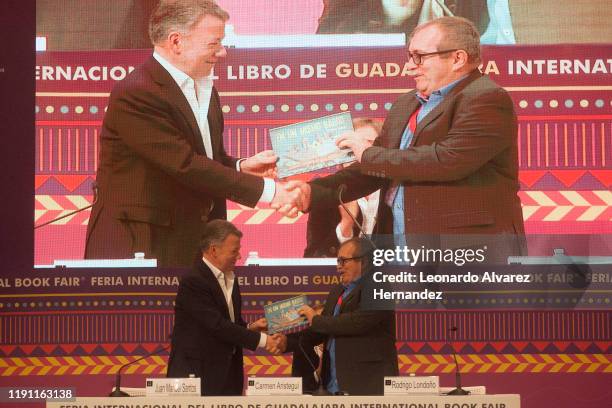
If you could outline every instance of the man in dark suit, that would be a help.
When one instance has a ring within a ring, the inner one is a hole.
[[[168,377],[188,377],[191,373],[202,380],[202,395],[241,395],[243,387],[243,360],[242,347],[254,350],[258,347],[265,348],[271,352],[277,352],[278,336],[269,336],[261,332],[267,328],[265,317],[247,325],[241,315],[241,299],[239,287],[233,271],[236,263],[240,256],[240,240],[242,233],[232,224],[224,220],[212,220],[204,229],[201,244],[201,258],[190,273],[181,279],[175,303],[175,321],[172,336],[172,348],[168,364]]]
[[[352,238],[341,245],[338,251],[337,269],[340,275],[341,284],[331,290],[321,314],[308,306],[303,306],[299,311],[308,319],[310,326],[307,330],[290,335],[282,340],[280,347],[292,352],[299,359],[305,351],[309,355],[313,345],[325,343],[322,365],[322,382],[331,394],[342,392],[352,395],[383,395],[383,376],[398,376],[397,351],[395,345],[396,339],[395,316],[393,310],[368,310],[364,306],[365,288],[371,263],[371,243],[363,238]],[[302,364],[303,370],[307,366]]]
[[[247,159],[239,160],[226,155],[222,139],[224,124],[218,93],[213,86],[211,74],[215,63],[227,54],[222,42],[228,14],[213,2],[204,0],[161,1],[150,18],[149,33],[154,46],[154,55],[117,85],[111,95],[100,138],[100,163],[96,177],[99,188],[99,197],[92,210],[88,226],[85,258],[132,258],[135,252],[144,252],[147,257],[156,258],[160,266],[191,266],[202,227],[211,219],[226,217],[225,200],[229,199],[251,207],[260,202],[270,202],[282,211],[284,204],[296,199],[300,190],[290,192],[289,187],[262,176],[274,175],[276,156],[269,150]]]
[[[312,202],[333,203],[336,199],[338,185],[346,184],[346,199],[351,200],[382,188],[375,234],[394,234],[394,245],[433,248],[457,248],[486,247],[486,262],[505,263],[509,255],[525,255],[523,216],[518,195],[517,122],[512,101],[506,91],[478,71],[480,56],[479,34],[472,23],[465,19],[456,17],[443,17],[419,26],[412,35],[408,49],[408,59],[417,88],[400,97],[392,107],[385,121],[381,135],[372,147],[368,145],[357,130],[338,139],[339,146],[352,148],[358,163],[329,177],[312,183]]]

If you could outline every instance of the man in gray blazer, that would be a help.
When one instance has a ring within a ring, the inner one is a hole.
[[[431,248],[486,248],[486,262],[505,263],[509,255],[525,255],[523,215],[519,198],[517,131],[517,120],[512,101],[507,92],[477,70],[481,61],[479,35],[472,22],[458,17],[443,17],[418,26],[412,34],[408,48],[408,63],[417,88],[399,97],[389,112],[380,135],[373,146],[369,146],[358,130],[338,139],[339,146],[351,148],[359,162],[331,176],[312,182],[311,200],[320,203],[335,203],[339,186],[346,185],[345,200],[352,200],[382,188],[375,234],[393,234],[394,244]]]

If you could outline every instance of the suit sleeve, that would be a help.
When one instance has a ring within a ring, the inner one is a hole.
[[[224,165],[233,161],[226,153],[219,163],[195,152],[176,124],[176,120],[171,116],[180,114],[170,106],[170,101],[165,100],[154,92],[135,87],[122,90],[112,97],[113,101],[109,104],[113,110],[110,114],[113,118],[108,124],[114,134],[134,153],[162,171],[170,175],[183,185],[214,197],[228,199],[253,207],[260,198],[264,183],[262,178],[235,171],[235,168]]]
[[[301,352],[300,345],[307,352],[313,347],[326,341],[327,337],[324,333],[318,333],[314,331],[309,328],[300,332],[296,333],[292,333],[287,336],[287,352]]]
[[[257,348],[260,337],[259,333],[246,329],[243,325],[244,323],[241,318],[237,319],[237,324],[223,316],[214,300],[211,288],[196,277],[188,276],[182,279],[177,297],[178,307],[185,309],[192,319],[215,337],[222,341],[253,350]]]
[[[515,143],[516,133],[516,118],[511,99],[503,89],[495,88],[485,93],[477,93],[470,95],[462,95],[457,98],[464,98],[455,104],[456,111],[448,135],[440,135],[437,142],[427,145],[413,146],[405,150],[401,150],[375,146],[366,149],[363,154],[360,169],[364,174],[384,173],[385,177],[402,182],[439,182],[459,180],[469,176],[501,152]]]
[[[388,318],[389,311],[372,311],[356,310],[354,311],[342,313],[337,316],[325,315],[315,316],[312,321],[311,330],[323,334],[330,336],[358,336],[370,332],[384,320]]]
[[[311,198],[312,202],[324,207],[339,205],[338,188],[344,184],[347,188],[343,195],[343,201],[348,202],[370,194],[383,186],[386,180],[376,177],[363,175],[358,162],[332,175],[317,179],[311,182],[312,194]]]

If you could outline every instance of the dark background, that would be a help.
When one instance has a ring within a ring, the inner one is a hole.
[[[35,26],[36,4],[34,0],[1,0],[0,5],[0,31],[1,35],[0,48],[0,150],[0,183],[2,202],[0,224],[0,249],[3,270],[31,270],[33,262],[34,166],[34,131],[35,79],[34,75],[35,57]]]

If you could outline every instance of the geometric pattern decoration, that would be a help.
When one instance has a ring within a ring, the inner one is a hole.
[[[79,209],[90,205],[91,196],[77,195],[35,195],[35,202],[34,221],[36,225],[58,218]],[[52,225],[65,225],[70,224],[87,225],[91,210],[85,210],[57,221]]]
[[[129,356],[142,355],[153,353],[156,355],[168,355],[168,351],[164,350],[167,344],[157,343],[124,343],[120,344],[104,343],[95,343],[91,344],[66,344],[54,345],[55,344],[7,346],[7,345],[0,346],[0,358],[27,357],[36,357],[40,358],[47,357],[64,357],[97,356],[101,357],[123,355]]]
[[[478,353],[577,353],[593,354],[611,352],[612,341],[611,312],[607,310],[532,310],[535,304],[527,303],[524,310],[420,310],[400,309],[395,312],[396,334],[401,353],[435,354],[449,352],[442,347],[451,340],[455,349],[465,354]],[[130,312],[123,309],[128,301],[119,297],[131,299],[136,295],[145,296],[154,301],[160,296],[169,295],[173,300],[176,288],[157,288],[158,292],[96,293],[97,302],[104,302],[107,306],[78,306],[67,293],[62,293],[62,302],[66,302],[65,310],[31,312],[24,310],[27,306],[18,301],[20,311],[8,312],[6,303],[0,316],[0,357],[29,357],[78,355],[128,355],[145,354],[161,349],[161,344],[166,344],[174,323],[171,301],[157,309],[147,310],[148,306],[139,306],[138,299],[129,302]],[[261,316],[261,307],[257,301],[257,306],[243,305],[244,315],[248,321]],[[258,296],[250,288],[243,291],[244,296],[254,299]],[[122,301],[118,310],[108,309],[108,303]],[[315,287],[301,287],[300,292],[309,294]],[[282,296],[280,288],[265,294]],[[458,327],[457,334],[450,336],[450,327]],[[92,289],[83,285],[84,294]],[[171,282],[173,277],[165,277]]]
[[[137,356],[126,357],[122,356],[75,356],[73,357],[41,357],[19,358],[8,358],[0,359],[0,376],[33,376],[56,375],[82,375],[115,374],[122,365],[135,360]],[[157,356],[153,356],[138,362],[126,368],[124,374],[140,374],[161,375],[166,373],[167,359]]]
[[[612,192],[608,190],[577,191],[573,190],[545,191],[520,191],[519,196],[522,203],[523,213],[525,221],[562,222],[608,222],[612,220]],[[35,199],[35,223],[39,224],[84,207],[90,204],[91,195],[48,195],[36,194]],[[228,220],[237,224],[253,225],[266,224],[292,224],[306,221],[305,214],[301,213],[297,218],[283,217],[270,208],[252,208],[231,202],[228,209]],[[90,211],[86,210],[56,222],[54,225],[87,225]]]
[[[536,354],[542,353],[551,354],[612,354],[612,341],[606,341],[599,342],[591,341],[498,341],[492,342],[464,341],[460,342],[452,341],[452,349],[449,342],[401,342],[395,343],[399,353],[408,355],[419,354],[448,354],[452,353],[454,349],[457,354]]]
[[[520,373],[524,372],[537,373],[612,373],[612,355],[596,354],[592,355],[578,354],[497,354],[471,355],[457,355],[457,360],[461,373]],[[417,373],[421,374],[450,373],[454,372],[455,366],[452,355],[407,355],[403,354],[398,356],[400,373]]]
[[[462,373],[612,373],[612,354],[463,354],[456,357]],[[101,375],[116,374],[121,366],[140,356],[76,356],[74,357],[50,357],[4,358],[0,359],[0,377],[17,376],[57,376],[80,375]],[[400,374],[416,373],[421,374],[445,374],[454,372],[455,368],[453,356],[449,354],[417,354],[413,355],[399,354],[398,359]],[[273,356],[253,355],[244,357],[244,372],[248,375],[273,376],[290,375],[292,356]],[[126,368],[124,374],[141,374],[155,376],[162,376],[166,374],[167,357],[153,356],[142,360]]]
[[[92,195],[49,195],[37,194],[35,197],[35,210],[34,219],[36,225],[49,221],[91,204]],[[228,220],[236,224],[256,225],[263,224],[278,224],[280,225],[306,222],[305,214],[301,213],[295,218],[284,217],[271,208],[252,208],[235,203],[230,203],[227,214]],[[63,225],[87,225],[90,213],[88,209],[62,219],[53,223],[54,226]]]
[[[612,354],[612,341],[501,341],[489,342],[467,341],[452,341],[452,347],[449,342],[429,341],[427,342],[397,342],[396,346],[399,354],[415,355],[451,354],[454,349],[457,354],[465,355],[472,354],[542,354]],[[29,358],[34,358],[99,357],[129,356],[133,359],[137,356],[152,353],[159,350],[155,355],[162,356],[168,356],[168,351],[162,349],[168,344],[154,343],[133,344],[128,343],[116,344],[107,343],[105,344],[84,344],[38,345],[0,346],[0,359]],[[245,356],[253,356],[257,354],[245,349]]]
[[[541,221],[552,222],[575,221],[587,222],[604,221],[612,221],[612,192],[608,190],[600,190],[598,191],[521,191],[519,194],[521,198],[523,213],[525,221]]]
[[[609,190],[612,185],[612,170],[526,170],[522,169],[518,172],[522,190],[544,190],[548,191],[565,190]],[[73,194],[92,195],[92,184],[95,179],[94,174],[35,174],[35,188],[36,194],[51,195],[68,195]],[[309,179],[305,175],[299,179]],[[326,175],[322,172],[321,176]]]

